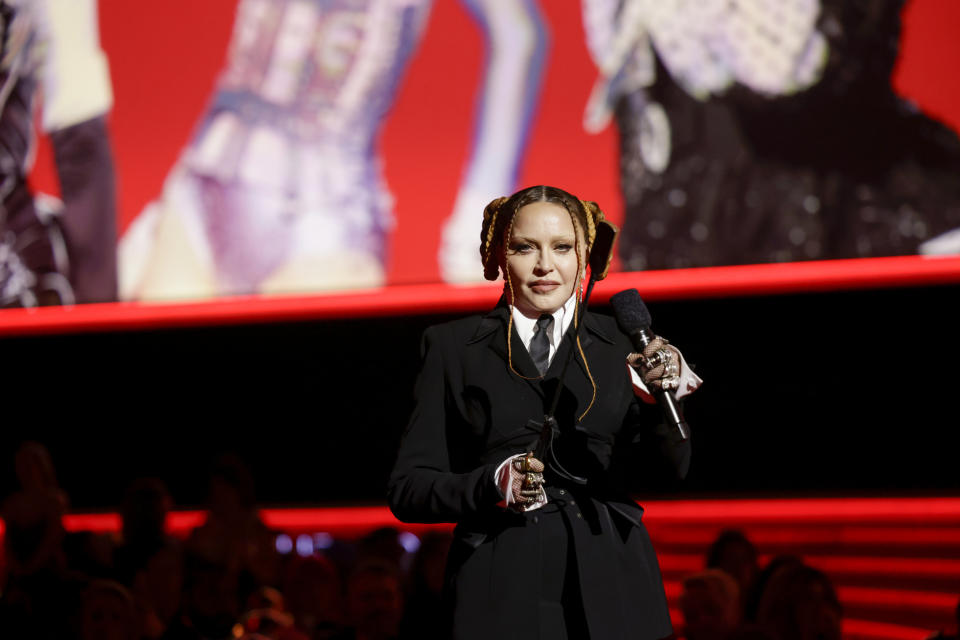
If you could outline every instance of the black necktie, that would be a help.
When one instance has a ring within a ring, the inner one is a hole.
[[[537,330],[532,339],[530,345],[530,354],[535,364],[541,375],[544,375],[549,365],[549,356],[550,348],[549,333],[552,327],[553,321],[553,316],[549,314],[543,314],[536,320]]]

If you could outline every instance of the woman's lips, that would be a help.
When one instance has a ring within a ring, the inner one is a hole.
[[[560,283],[553,281],[535,281],[529,285],[534,292],[542,294],[544,293],[548,293],[560,286]]]

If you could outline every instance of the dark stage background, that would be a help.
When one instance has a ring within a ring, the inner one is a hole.
[[[0,343],[4,359],[0,497],[14,488],[13,453],[21,440],[35,439],[49,447],[61,484],[76,509],[115,508],[127,484],[138,476],[158,476],[166,482],[178,507],[202,505],[208,466],[219,451],[239,452],[252,469],[262,504],[381,503],[393,455],[410,410],[421,330],[448,316],[411,316],[209,328],[5,338]],[[680,346],[706,383],[686,404],[695,444],[691,475],[683,485],[651,491],[662,496],[948,493],[960,490],[956,360],[960,350],[955,304],[960,286],[944,286],[651,303],[655,329]]]

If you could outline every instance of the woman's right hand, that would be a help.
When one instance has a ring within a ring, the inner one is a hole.
[[[496,474],[496,479],[500,492],[504,499],[500,503],[501,507],[523,512],[538,509],[547,503],[547,497],[543,486],[544,480],[543,475],[544,465],[541,461],[534,457],[532,451],[525,454],[519,454],[506,459],[498,468]]]
[[[512,461],[511,490],[514,503],[524,506],[532,505],[541,498],[544,466],[542,462],[535,458],[531,452]]]

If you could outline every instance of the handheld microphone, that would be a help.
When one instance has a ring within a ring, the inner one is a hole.
[[[655,334],[650,330],[651,317],[647,308],[636,289],[628,289],[613,295],[610,299],[614,314],[621,330],[629,336],[636,352],[642,353],[644,348],[655,338]],[[676,427],[683,441],[689,438],[689,429],[683,416],[675,396],[670,391],[656,390],[651,390],[655,398],[662,409],[667,423]]]

